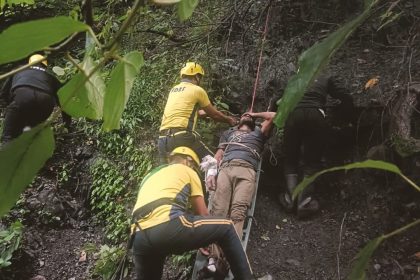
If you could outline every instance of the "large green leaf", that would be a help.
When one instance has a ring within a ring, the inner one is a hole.
[[[0,217],[6,213],[14,205],[22,191],[30,184],[36,174],[44,164],[48,158],[52,156],[54,148],[54,139],[52,129],[45,124],[42,124],[21,135],[21,136],[4,146],[0,151]]]
[[[384,239],[384,238],[385,237],[381,236],[372,240],[360,251],[359,252],[356,257],[356,261],[354,265],[351,273],[348,278],[350,280],[361,280],[366,278],[365,275],[365,271],[368,263],[373,253],[376,249],[381,243]]]
[[[361,162],[357,162],[342,166],[334,167],[327,169],[321,171],[309,177],[304,178],[304,180],[298,185],[293,193],[293,198],[294,198],[318,177],[326,173],[341,170],[347,170],[361,168],[371,168],[383,170],[398,174],[414,188],[420,192],[420,187],[418,186],[403,174],[399,168],[395,165],[387,162],[381,161],[369,160]]]
[[[189,18],[192,14],[194,10],[198,4],[198,0],[180,0],[182,1],[177,4],[178,17],[179,17],[181,21],[183,21]]]
[[[133,51],[124,56],[123,60],[119,62],[117,66],[112,70],[110,81],[107,88],[104,102],[103,127],[104,130],[109,131],[113,129],[118,129],[120,124],[120,120],[131,91],[135,78],[144,62],[142,54],[136,51]]]
[[[322,41],[316,44],[304,52],[299,58],[298,72],[289,81],[286,87],[283,97],[278,101],[279,107],[274,122],[279,128],[283,127],[288,116],[293,110],[303,96],[305,91],[325,65],[327,65],[332,56],[348,38],[352,33],[370,14],[372,8],[379,0],[365,0],[365,9],[363,13],[334,32]]]
[[[6,63],[24,58],[36,51],[41,50],[61,41],[70,35],[74,33],[88,30],[88,26],[69,17],[60,16],[60,17],[29,21],[28,22],[15,24],[0,33],[0,64]]]
[[[62,109],[68,114],[74,117],[86,117],[92,119],[99,119],[102,117],[103,107],[103,102],[105,89],[105,85],[98,71],[91,74],[96,66],[96,64],[90,56],[87,55],[81,66],[83,70],[78,73],[64,86],[59,90],[58,95]]]

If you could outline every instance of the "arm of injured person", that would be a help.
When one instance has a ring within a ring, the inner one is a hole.
[[[264,120],[261,125],[261,133],[268,137],[270,136],[273,126],[273,121],[275,117],[276,112],[257,112],[253,113],[250,113],[250,115],[254,118],[263,118]]]

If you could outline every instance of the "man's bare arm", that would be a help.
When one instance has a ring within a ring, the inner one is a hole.
[[[250,113],[251,116],[255,118],[263,118],[264,120],[262,124],[261,125],[261,131],[266,137],[270,136],[273,126],[273,121],[276,113],[274,112],[257,112],[255,113]]]
[[[203,196],[192,196],[191,199],[192,208],[193,208],[195,214],[197,215],[204,216],[208,216],[209,214],[207,207],[204,200]]]
[[[224,150],[220,148],[218,148],[214,157],[217,160],[218,164],[219,166],[223,158],[224,152]]]
[[[207,106],[202,108],[206,114],[208,116],[214,120],[219,122],[223,122],[227,123],[231,126],[232,126],[236,125],[237,121],[235,118],[228,116],[219,111],[211,104],[210,104]]]

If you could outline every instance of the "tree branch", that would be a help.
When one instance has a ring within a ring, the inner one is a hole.
[[[104,51],[109,50],[112,52],[115,47],[120,39],[135,19],[137,13],[140,8],[145,6],[145,0],[136,0],[135,4],[133,6],[132,10],[127,18],[123,23],[121,27],[117,33],[114,37],[109,43],[105,45],[104,50]]]

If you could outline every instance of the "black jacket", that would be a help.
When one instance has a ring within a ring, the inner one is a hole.
[[[333,98],[338,99],[347,106],[352,107],[353,103],[352,97],[348,94],[347,94],[345,89],[336,78],[329,75],[322,75],[317,77],[309,88],[305,93],[303,97],[296,107],[297,108],[324,108],[326,104],[328,95]]]
[[[15,89],[19,87],[31,87],[37,89],[50,95],[53,97],[57,105],[59,105],[59,101],[57,93],[61,86],[60,81],[53,75],[47,72],[45,67],[39,65],[35,65],[16,74],[8,78],[1,88],[0,93],[0,101],[4,101],[6,104],[10,104],[13,100],[12,101],[13,96],[12,94]],[[71,117],[62,110],[62,117],[66,127],[69,127],[71,123]]]
[[[0,92],[0,98],[6,101],[6,103],[10,103],[12,98],[11,94],[16,88],[25,86],[34,88],[51,95],[58,101],[57,93],[61,85],[61,84],[56,77],[48,73],[44,67],[37,66],[33,66],[29,68],[21,71],[6,80]]]

